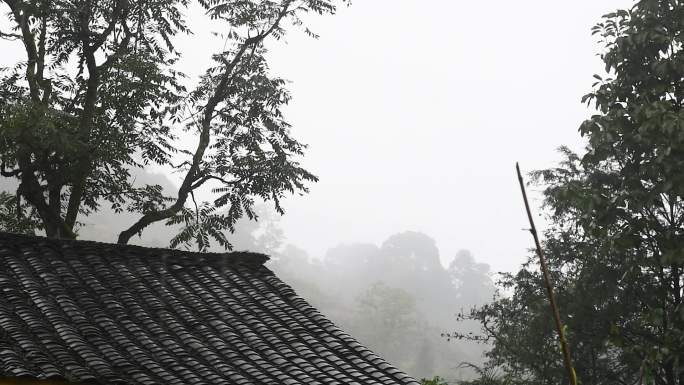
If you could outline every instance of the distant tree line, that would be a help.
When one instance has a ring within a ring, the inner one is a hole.
[[[472,371],[458,368],[460,363],[466,361],[481,362],[484,347],[469,343],[452,344],[441,335],[452,326],[459,309],[466,309],[486,303],[493,298],[494,286],[489,265],[476,262],[468,251],[461,250],[446,269],[442,264],[434,240],[422,233],[408,231],[390,236],[380,246],[360,243],[339,245],[330,249],[323,258],[312,258],[290,246],[270,265],[277,273],[296,288],[298,292],[355,337],[390,361],[416,378],[431,377],[437,374],[453,379],[470,377]],[[477,330],[477,323],[459,325],[464,332]]]

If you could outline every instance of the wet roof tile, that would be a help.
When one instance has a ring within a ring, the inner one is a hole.
[[[341,330],[312,307],[263,265],[269,257],[253,253],[209,254],[79,241],[62,241],[0,233],[0,376],[112,384],[281,384],[418,385],[416,381],[387,363]]]

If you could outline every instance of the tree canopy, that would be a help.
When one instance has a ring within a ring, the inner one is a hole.
[[[24,47],[25,56],[12,67],[0,69],[0,171],[3,177],[18,180],[18,190],[4,192],[0,200],[0,227],[6,230],[27,232],[44,231],[48,237],[76,238],[80,220],[106,205],[118,212],[132,212],[139,217],[120,232],[117,240],[123,244],[158,220],[181,227],[171,246],[196,244],[200,249],[207,249],[211,238],[228,247],[226,234],[241,216],[254,217],[254,202],[270,200],[281,213],[280,199],[286,194],[307,192],[307,183],[318,179],[297,162],[306,147],[292,136],[281,109],[291,99],[283,79],[270,75],[264,42],[283,37],[289,25],[315,36],[300,20],[305,13],[332,14],[336,9],[335,0],[197,0],[206,17],[221,25],[224,50],[206,53],[214,62],[193,86],[187,88],[176,66],[181,55],[174,42],[179,34],[190,34],[183,11],[192,3],[187,0],[149,1],[4,0],[8,30],[0,31],[1,39],[14,40]],[[175,194],[164,194],[160,185],[135,183],[131,170],[152,165],[170,168],[181,175],[181,184]],[[195,138],[194,149],[180,148],[176,139],[185,132]],[[202,187],[212,189],[212,201],[196,202],[194,192]]]
[[[390,235],[382,244],[360,243],[341,244],[329,249],[322,258],[311,257],[296,247],[279,247],[269,265],[277,274],[293,286],[300,295],[365,345],[415,378],[431,377],[438,375],[453,380],[473,377],[471,368],[457,366],[464,360],[480,363],[483,347],[473,343],[451,344],[440,335],[451,326],[456,312],[490,301],[495,291],[488,264],[477,263],[471,253],[462,249],[447,270],[441,263],[436,241],[425,234],[413,230]],[[477,322],[458,325],[461,331],[477,331]]]
[[[601,54],[607,73],[603,76],[595,75],[594,90],[582,99],[598,111],[580,126],[580,133],[588,139],[586,151],[579,155],[562,148],[565,159],[558,167],[533,173],[544,187],[545,204],[552,227],[546,232],[545,253],[550,260],[560,306],[568,330],[578,377],[583,384],[684,384],[684,307],[682,301],[684,250],[684,122],[682,78],[684,74],[684,5],[681,1],[641,0],[632,8],[605,15],[593,30],[606,48]],[[494,344],[488,355],[490,368],[499,368],[505,383],[552,384],[564,382],[561,357],[557,352],[551,321],[536,264],[532,260],[518,273],[504,276],[501,283],[510,294],[475,310],[465,317],[481,321],[483,334],[478,337]]]

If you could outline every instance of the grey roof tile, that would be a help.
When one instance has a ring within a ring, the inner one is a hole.
[[[0,376],[112,384],[314,384],[347,385],[394,384],[418,385],[415,381],[364,347],[320,314],[263,265],[267,256],[251,253],[208,254],[77,241],[62,241],[0,233]]]

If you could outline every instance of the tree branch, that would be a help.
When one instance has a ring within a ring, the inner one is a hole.
[[[9,6],[16,23],[21,32],[21,37],[28,58],[25,73],[26,79],[29,85],[29,91],[32,101],[36,102],[36,103],[40,101],[39,94],[39,86],[37,81],[35,72],[38,59],[38,53],[34,36],[30,29],[28,21],[28,16],[25,9],[26,4],[20,0],[5,0],[6,4]]]
[[[116,50],[101,64],[98,66],[98,70],[102,71],[107,69],[127,51],[129,47],[130,41],[134,35],[130,30],[128,26],[124,21],[122,24],[122,28],[124,31],[124,36],[121,41],[118,45]]]
[[[126,9],[126,14],[129,5],[127,0],[115,1],[115,6],[112,12],[112,17],[104,31],[97,35],[92,44],[92,49],[95,51],[99,49],[106,41],[108,37],[114,30],[120,17],[121,17],[124,12],[124,9]],[[122,19],[125,25],[125,15]]]
[[[22,38],[22,36],[17,34],[11,33],[7,33],[0,31],[0,38],[10,40],[18,40]]]
[[[125,31],[125,35],[114,52],[100,65],[96,64],[95,52],[114,29],[108,27],[94,44],[90,43],[90,31],[88,23],[89,17],[89,9],[83,10],[80,15],[80,37],[87,68],[89,73],[83,110],[79,124],[78,137],[82,144],[88,144],[93,121],[98,92],[100,73],[107,70],[127,49],[133,35],[126,25],[125,18],[128,12],[129,4],[127,0],[123,0],[117,3],[120,9],[114,13],[120,12],[123,16],[122,27]],[[85,150],[75,166],[77,178],[73,184],[69,198],[65,220],[68,227],[73,228],[80,208],[91,163],[89,151]],[[116,18],[112,17],[112,22],[116,23]]]
[[[196,216],[195,220],[198,225],[199,221],[199,212],[198,205],[195,198],[194,191],[191,190],[190,192],[191,198],[194,204],[195,208],[195,212]]]
[[[289,11],[289,7],[294,0],[289,0],[284,3],[275,20],[270,27],[261,33],[245,40],[231,61],[225,63],[225,69],[217,86],[205,105],[198,145],[193,156],[191,165],[178,191],[177,200],[167,209],[143,215],[139,220],[127,229],[121,232],[118,238],[118,243],[126,245],[132,236],[141,231],[152,223],[170,218],[183,208],[189,195],[193,190],[205,152],[210,142],[211,126],[215,109],[224,97],[227,88],[234,75],[235,68],[244,56],[246,51],[257,46],[277,28]]]
[[[240,178],[235,180],[229,181],[223,178],[213,175],[206,175],[199,179],[198,179],[196,183],[191,186],[191,190],[194,190],[201,186],[205,183],[210,180],[217,180],[221,182],[226,185],[234,185],[243,181],[244,181],[245,178]]]

